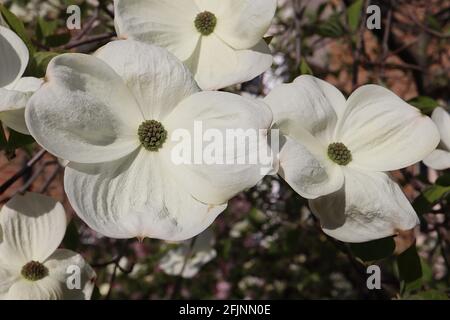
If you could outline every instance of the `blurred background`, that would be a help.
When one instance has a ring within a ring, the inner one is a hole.
[[[15,193],[31,190],[48,194],[63,202],[72,219],[63,246],[80,252],[98,273],[95,299],[343,299],[445,299],[449,297],[450,277],[450,211],[449,206],[450,176],[445,172],[437,173],[420,164],[392,173],[418,212],[422,224],[416,234],[416,244],[399,256],[394,254],[395,244],[392,237],[360,245],[350,245],[326,237],[305,201],[282,180],[274,176],[267,177],[255,187],[240,194],[230,201],[228,208],[208,230],[194,239],[178,244],[149,239],[143,240],[116,240],[105,238],[91,230],[74,214],[64,194],[63,183],[64,164],[40,149],[31,138],[5,129],[0,157],[0,201],[2,205]],[[264,96],[277,84],[290,81],[302,74],[311,74],[332,83],[348,95],[358,86],[368,83],[384,85],[428,115],[437,106],[447,107],[449,102],[450,48],[450,2],[442,0],[369,1],[365,0],[279,0],[276,17],[266,39],[276,59],[272,69],[250,82],[225,90],[247,95]],[[32,51],[32,58],[27,71],[29,75],[43,77],[49,60],[62,52],[91,53],[115,38],[112,1],[88,0],[24,0],[0,1],[23,22],[23,35]],[[381,268],[381,290],[368,290],[366,283],[368,276],[366,266],[377,263]],[[66,28],[67,7],[76,4],[81,10],[81,29],[70,31]],[[366,8],[374,5],[380,10],[367,13]],[[374,29],[368,28],[367,18],[372,20]]]

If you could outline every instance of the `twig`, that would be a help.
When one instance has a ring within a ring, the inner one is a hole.
[[[384,68],[396,69],[400,69],[408,71],[409,70],[413,70],[420,71],[423,73],[428,73],[423,68],[417,65],[410,64],[404,63],[384,63]],[[362,61],[361,64],[366,67],[377,67],[381,65],[381,62]]]
[[[125,274],[129,274],[133,271],[135,264],[136,263],[131,263],[127,269],[123,268],[120,264],[117,265],[120,271]]]
[[[117,262],[118,258],[118,255],[111,260],[105,262],[97,263],[90,263],[91,267],[96,268],[103,268],[108,266]]]
[[[112,292],[112,290],[116,277],[118,265],[118,263],[115,263],[114,267],[109,283],[109,287],[108,292],[105,298],[105,300],[109,300]]]
[[[93,25],[98,18],[99,14],[99,10],[97,7],[93,15],[83,27],[80,33],[75,36],[75,40],[80,40],[91,30]]]
[[[446,211],[445,219],[443,223],[443,228],[437,228],[438,243],[441,250],[441,252],[446,268],[446,272],[445,277],[448,284],[450,281],[450,262],[447,256],[446,248],[449,246],[445,237],[441,232],[447,228],[448,224],[448,206],[445,211]]]
[[[368,5],[370,5],[370,0],[367,0],[364,2],[362,18],[360,26],[358,33],[358,36],[356,44],[356,49],[354,52],[354,59],[352,71],[352,90],[354,90],[358,84],[360,62],[363,48],[364,34],[366,27],[365,22],[364,24],[365,19],[366,21],[367,13],[366,13]]]
[[[388,41],[388,45],[391,51],[391,54],[394,54],[400,58],[404,62],[410,65],[418,65],[420,64],[416,55],[415,50],[411,50],[410,46],[416,42],[418,42],[418,39],[412,43],[405,44],[397,37],[395,33],[391,33]],[[414,79],[415,84],[419,95],[426,95],[424,83],[424,79],[423,72],[418,70],[413,69],[412,72]],[[382,42],[383,38],[383,32],[378,29],[373,29],[372,32],[377,38],[380,43]],[[398,20],[394,14],[392,17],[393,23],[395,22],[397,26],[401,25],[402,21]]]
[[[52,173],[45,181],[43,185],[39,191],[39,193],[45,193],[52,182],[56,177],[59,173],[61,169],[61,166],[58,165],[57,167]]]
[[[332,242],[336,249],[344,253],[346,256],[355,273],[360,280],[359,285],[360,283],[361,290],[368,291],[366,285],[365,287],[367,273],[364,267],[360,262],[358,262],[352,254],[349,248],[346,244],[341,245],[338,241],[328,236],[326,237]],[[377,296],[382,299],[390,299],[389,289],[383,284],[381,284],[381,290],[375,290],[373,293]],[[371,291],[368,292],[371,293]]]
[[[406,44],[401,46],[398,48],[394,50],[389,52],[386,58],[387,58],[391,56],[396,55],[402,51],[405,50],[414,45],[417,44],[418,40],[418,38],[417,38]],[[392,16],[391,17],[392,19]]]
[[[172,291],[170,299],[175,299],[179,291],[180,291],[183,280],[183,274],[189,260],[192,256],[193,250],[197,237],[195,237],[191,240],[188,251],[185,256],[183,264],[180,272],[178,275],[177,280]]]
[[[100,9],[104,11],[111,19],[114,19],[115,15],[114,16],[114,12],[110,11],[108,8],[106,3],[102,2],[100,4]]]
[[[30,179],[29,179],[23,184],[21,188],[14,193],[14,195],[19,194],[25,194],[26,192],[31,186],[36,179],[44,172],[45,167],[46,166],[42,165],[34,172]]]
[[[392,10],[393,9],[389,8],[386,20],[386,24],[382,43],[382,54],[380,57],[380,78],[383,82],[384,81],[385,73],[385,68],[387,57],[389,52],[389,48],[388,41],[391,30],[392,14]]]
[[[412,12],[408,11],[407,12],[406,14],[408,18],[409,18],[418,26],[424,31],[429,34],[436,37],[447,39],[445,38],[450,38],[450,34],[447,34],[439,32],[435,30],[431,29],[418,20]]]
[[[119,265],[121,259],[125,256],[125,252],[128,247],[128,240],[124,240],[122,246],[119,251],[118,255],[114,261],[114,268],[109,283],[109,289],[107,294],[105,298],[105,300],[109,300],[112,293],[112,289],[117,275],[117,269],[123,270],[122,269]]]
[[[47,150],[41,149],[33,158],[28,161],[24,167],[19,170],[19,171],[6,181],[0,186],[0,195],[2,194],[12,185],[19,179],[31,170],[32,167],[45,155],[46,151]]]
[[[46,51],[51,51],[50,47],[47,46],[41,43],[40,42],[33,39],[31,39],[32,43],[39,48]]]
[[[116,36],[116,32],[109,32],[109,33],[93,36],[89,38],[83,40],[75,41],[71,42],[63,47],[65,50],[69,50],[80,46],[92,43],[97,42],[108,40]]]
[[[31,186],[41,175],[44,171],[47,166],[57,164],[59,163],[56,161],[47,161],[34,172],[32,176],[28,179],[22,187],[13,194],[24,194]]]
[[[295,30],[295,36],[296,62],[297,66],[299,66],[301,62],[302,58],[302,47],[301,26],[301,19],[303,15],[304,11],[305,10],[301,7],[300,2],[296,0],[292,0],[292,5],[294,12],[295,18],[294,16]]]

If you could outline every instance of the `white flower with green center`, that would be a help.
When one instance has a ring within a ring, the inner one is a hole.
[[[42,84],[42,80],[31,77],[26,77],[22,78],[28,63],[29,57],[28,49],[21,39],[11,30],[0,25],[0,116],[0,120],[7,126],[16,131],[26,134],[28,133],[24,118],[24,111],[29,98]]]
[[[279,173],[295,191],[304,197],[310,199],[310,206],[313,212],[320,220],[324,232],[337,239],[348,242],[363,242],[393,235],[399,230],[409,230],[419,222],[413,209],[399,187],[383,172],[395,170],[406,167],[422,160],[435,148],[439,141],[439,133],[431,119],[421,114],[419,110],[409,105],[390,91],[378,85],[366,85],[359,88],[346,100],[339,90],[326,82],[310,76],[301,76],[291,84],[282,85],[274,89],[265,99],[274,113],[274,124],[281,130],[282,141],[279,157]]]
[[[177,241],[193,237],[207,228],[226,207],[226,202],[237,193],[254,185],[262,178],[259,165],[245,164],[174,164],[171,151],[180,143],[172,141],[172,133],[184,128],[194,140],[194,128],[197,121],[202,123],[204,129],[210,128],[223,133],[229,129],[269,129],[272,119],[271,111],[265,103],[223,92],[200,92],[189,70],[167,50],[132,40],[110,42],[93,56],[78,54],[63,54],[53,59],[47,69],[46,82],[31,99],[27,108],[26,120],[32,135],[42,146],[57,156],[70,162],[65,169],[65,190],[75,211],[93,229],[109,237],[118,238],[148,237]],[[247,150],[236,150],[229,155],[237,159],[248,156]],[[261,140],[267,145],[267,132],[261,131]]]
[[[440,107],[438,107],[433,111],[432,115],[432,119],[436,125],[439,131],[440,135],[440,143],[437,149],[435,150],[428,156],[423,161],[427,166],[436,170],[444,170],[450,168],[450,116],[446,110]]]
[[[49,197],[34,193],[28,193],[16,196],[3,206],[0,212],[0,299],[11,300],[38,300],[61,299],[90,299],[94,287],[95,273],[79,254],[69,250],[58,248],[65,234],[67,221],[63,205]],[[70,279],[70,275],[79,276],[79,279]]]
[[[276,6],[276,0],[115,0],[115,20],[116,30],[120,38],[134,39],[157,45],[167,49],[186,64],[195,76],[196,81],[203,90],[214,90],[251,80],[271,67],[273,59],[269,49],[263,38],[268,29],[275,14]]]

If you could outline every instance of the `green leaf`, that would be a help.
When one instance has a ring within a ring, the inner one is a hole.
[[[412,291],[419,290],[422,285],[422,274],[423,276],[421,261],[418,255],[417,250],[415,245],[413,245],[397,257],[397,264],[399,273],[399,277],[401,282],[402,292],[404,294],[410,293]]]
[[[230,238],[227,238],[223,240],[222,251],[223,249],[221,256],[225,259],[229,259],[231,255],[232,249],[232,242]]]
[[[28,153],[27,147],[31,145],[31,144],[35,142],[33,138],[29,135],[25,135],[8,128],[9,134],[8,140],[4,149],[6,157],[9,159],[13,159],[15,157],[15,153],[16,149],[22,148],[26,150]]]
[[[59,47],[68,43],[71,39],[71,34],[69,33],[60,33],[62,34],[57,34],[51,35],[45,38],[44,44],[52,48],[57,47]]]
[[[59,53],[53,52],[36,52],[33,57],[34,72],[35,76],[41,78],[45,76],[47,67],[50,61],[55,57],[59,55]]]
[[[412,204],[413,207],[419,216],[429,212],[432,207],[432,204],[427,200],[423,194],[422,194],[415,198]]]
[[[437,18],[431,15],[427,15],[426,18],[426,22],[428,27],[430,27],[435,30],[440,32],[442,27],[441,24]]]
[[[75,251],[77,250],[80,243],[79,240],[79,235],[77,227],[74,221],[74,219],[72,219],[68,225],[67,227],[65,236],[63,240],[63,244],[65,248],[71,250]]]
[[[407,102],[419,109],[422,113],[426,114],[430,114],[435,108],[439,106],[439,103],[435,100],[429,97],[425,96],[419,96],[417,97],[412,99]]]
[[[382,238],[384,239],[375,240],[363,243],[353,243],[349,244],[350,249],[354,256],[358,258],[364,262],[370,262],[379,260],[383,259],[392,255],[395,249],[395,243],[393,237]]]
[[[32,136],[23,134],[15,131],[11,129],[9,129],[10,136],[9,134],[9,136],[7,148],[11,149],[15,149],[20,148],[26,146],[35,142]]]
[[[422,258],[420,258],[422,270],[423,275],[422,276],[423,283],[426,284],[431,283],[433,280],[433,271],[430,265]]]
[[[37,26],[36,34],[39,41],[41,41],[43,45],[47,46],[52,48],[61,46],[68,43],[71,38],[70,32],[59,33],[57,34],[56,32],[58,28],[58,21],[56,20],[48,21],[42,18],[39,18]]]
[[[354,32],[358,29],[362,14],[363,0],[357,0],[349,7],[348,7],[347,12],[348,26],[349,24],[350,31]]]
[[[450,173],[445,173],[438,178],[433,186],[431,186],[425,190],[422,194],[413,201],[413,206],[416,211],[419,215],[423,214],[428,213],[435,204],[444,197],[450,192]]]
[[[437,178],[437,179],[435,183],[437,185],[445,187],[450,187],[450,173],[446,173]]]
[[[328,5],[328,3],[324,2],[326,3],[323,3],[318,7],[317,12],[317,16],[320,17],[323,13],[327,7]]]
[[[301,60],[300,67],[300,71],[301,75],[313,75],[313,72],[307,62],[305,58],[302,58]]]
[[[413,206],[417,213],[420,215],[428,213],[435,204],[450,192],[450,177],[447,173],[436,180],[436,184],[428,188],[419,196],[413,201]]]
[[[340,17],[337,15],[332,15],[329,19],[323,22],[318,26],[317,33],[323,37],[338,38],[344,35],[345,31],[340,20]]]
[[[252,208],[247,217],[250,221],[256,225],[260,225],[265,222],[267,221],[268,217],[261,211],[255,208]]]
[[[50,36],[53,35],[58,27],[58,21],[56,20],[48,21],[41,17],[40,16],[38,20],[36,34],[38,39],[41,41]]]
[[[23,134],[15,131],[9,128],[9,136],[8,140],[7,149],[11,150],[11,151],[16,149],[25,147],[35,142],[35,141],[32,136]]]
[[[431,204],[434,204],[447,194],[449,191],[450,193],[450,186],[445,186],[435,185],[430,188],[424,191],[423,195],[427,201]]]
[[[68,6],[77,4],[79,3],[75,0],[63,0],[64,5]]]
[[[6,22],[9,26],[24,42],[29,50],[30,56],[32,56],[35,50],[28,36],[24,25],[20,19],[18,18],[4,6],[0,3],[0,13],[3,17]]]

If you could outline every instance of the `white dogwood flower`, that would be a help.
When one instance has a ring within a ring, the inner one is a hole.
[[[423,161],[427,166],[436,170],[442,170],[450,168],[450,116],[446,110],[440,107],[438,107],[433,111],[432,115],[432,119],[436,125],[439,131],[441,139],[438,148],[429,155]]]
[[[47,68],[46,82],[31,99],[27,108],[26,120],[31,133],[38,143],[57,156],[70,162],[65,170],[65,190],[75,211],[91,228],[107,236],[115,238],[149,237],[177,241],[189,239],[207,228],[226,207],[226,202],[237,193],[255,184],[261,179],[260,166],[251,164],[174,163],[172,152],[177,145],[173,140],[172,133],[182,128],[195,140],[194,122],[201,122],[204,128],[210,128],[220,133],[230,129],[269,129],[272,119],[271,111],[265,103],[224,92],[200,92],[189,70],[177,59],[165,49],[131,40],[110,42],[93,56],[78,54],[63,54],[53,59]],[[230,156],[245,157],[246,149]],[[267,132],[262,132],[261,140],[267,145]]]
[[[38,300],[61,299],[90,299],[94,287],[95,273],[79,254],[65,249],[58,249],[66,230],[66,216],[63,206],[58,202],[49,197],[34,193],[27,193],[23,195],[18,195],[14,197],[4,205],[0,212],[0,299],[11,300]]]
[[[119,37],[144,41],[167,49],[186,64],[195,76],[196,81],[203,90],[214,90],[251,80],[265,71],[271,66],[273,59],[268,46],[262,38],[267,31],[274,16],[276,8],[276,0],[115,0],[115,25]]]
[[[301,76],[291,84],[282,85],[274,89],[265,100],[273,110],[275,126],[279,128],[283,139],[279,157],[280,174],[295,191],[304,197],[310,199],[310,206],[313,212],[320,220],[325,233],[340,240],[350,242],[362,242],[377,239],[395,234],[397,229],[406,230],[413,228],[418,222],[416,214],[399,187],[382,171],[390,171],[405,167],[420,161],[434,149],[439,141],[438,131],[431,119],[421,114],[419,110],[409,105],[390,91],[378,85],[366,85],[359,88],[346,100],[342,93],[333,86],[319,79],[309,76]]]
[[[22,78],[28,63],[29,57],[29,53],[27,47],[23,42],[14,32],[7,28],[0,25],[0,116],[0,120],[7,126],[16,131],[26,134],[28,133],[24,118],[24,111],[28,100],[31,96],[42,84],[42,80],[31,77],[26,77]]]

